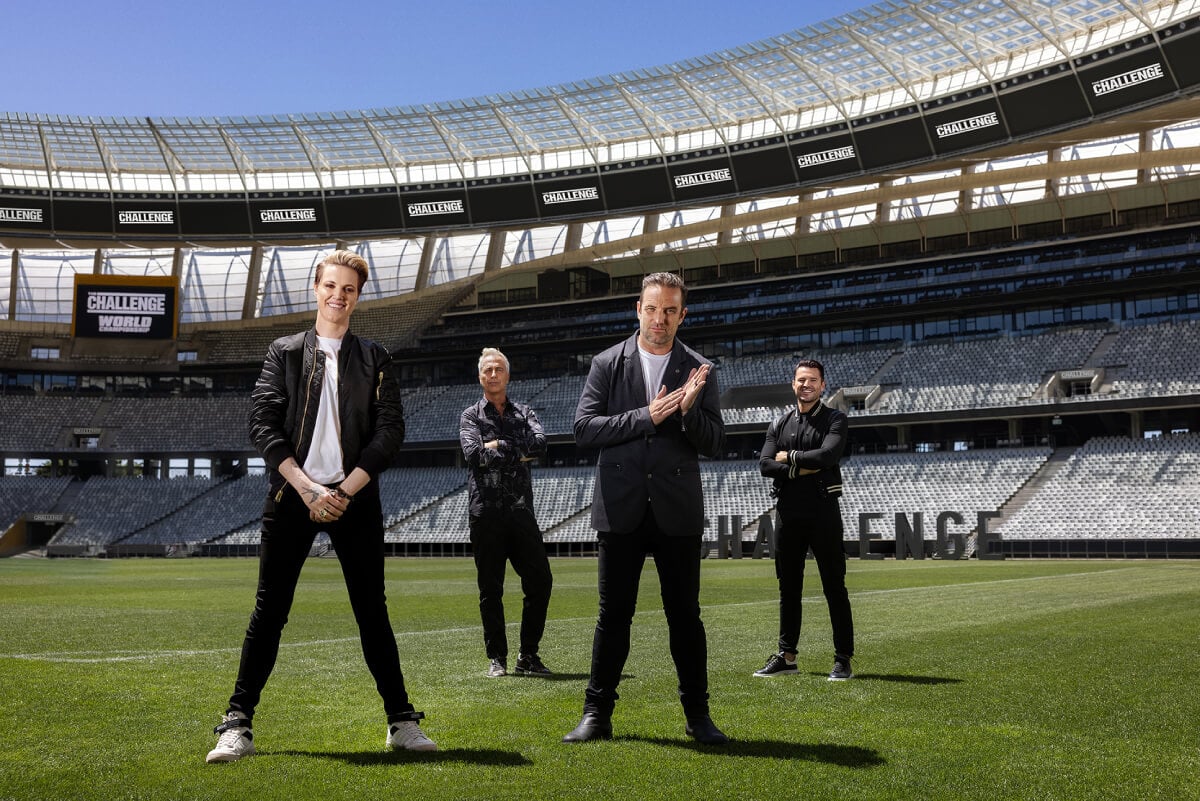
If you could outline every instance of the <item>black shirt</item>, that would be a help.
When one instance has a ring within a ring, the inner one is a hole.
[[[534,512],[530,462],[526,459],[543,455],[546,449],[546,439],[540,422],[530,406],[508,399],[502,415],[485,397],[463,411],[460,420],[460,442],[469,470],[470,512],[472,516],[523,509]],[[485,443],[499,439],[500,445],[495,449],[485,448]]]

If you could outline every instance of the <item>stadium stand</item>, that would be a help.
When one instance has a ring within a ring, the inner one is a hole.
[[[1052,372],[1082,367],[1103,336],[1103,331],[1087,329],[1076,332],[1064,332],[1012,338],[1005,337],[959,342],[915,345],[904,350],[900,358],[880,375],[878,383],[893,387],[880,401],[880,409],[892,412],[932,411],[994,407],[1025,403],[1033,399],[1040,383]]]
[[[0,480],[0,534],[23,515],[32,512],[48,512],[55,508],[61,495],[72,480],[66,476],[51,478],[36,476],[2,476]]]
[[[113,433],[106,446],[114,450],[137,451],[169,450],[182,451],[247,450],[251,447],[247,430],[250,401],[246,395],[219,395],[204,397],[173,397],[115,398],[102,424]]]
[[[1178,395],[1200,393],[1200,359],[1197,355],[1196,343],[1200,341],[1200,320],[1190,320],[1178,323],[1162,323],[1123,329],[1103,360],[1114,371],[1113,390],[1124,395],[1137,397]]]
[[[235,479],[215,482],[185,505],[127,536],[114,539],[111,543],[123,546],[193,544],[219,538],[261,520],[261,511],[266,489],[265,477],[248,475]],[[180,479],[167,479],[172,484]]]
[[[403,521],[466,485],[466,473],[464,469],[447,467],[434,468],[417,468],[395,469],[384,472],[380,478],[380,490],[383,503],[385,528],[401,527]]]
[[[85,482],[77,495],[70,499],[63,511],[72,516],[74,521],[63,526],[48,544],[48,551],[53,552],[59,547],[81,546],[102,548],[132,534],[178,510],[197,497],[211,489],[222,480],[184,478],[168,479],[145,479],[138,477],[95,477]]]
[[[841,504],[845,539],[858,540],[860,514],[880,513],[884,516],[874,523],[872,531],[882,540],[895,539],[894,519],[897,514],[907,515],[911,521],[914,513],[921,513],[926,539],[933,540],[937,516],[948,511],[960,513],[967,528],[974,528],[976,512],[997,512],[1049,459],[1053,449],[1047,447],[1019,448],[922,454],[910,453],[856,456],[843,463],[844,493]]]
[[[1082,446],[1031,500],[997,526],[1007,540],[1070,539],[1133,539],[1194,538],[1200,530],[1200,433],[1191,433],[1136,440],[1123,437],[1095,437]]]
[[[72,428],[91,426],[101,405],[101,399],[94,397],[58,397],[51,394],[33,395],[0,395],[0,451],[50,450],[74,447],[68,435]]]
[[[385,534],[385,542],[417,544],[432,543],[445,545],[469,543],[468,516],[469,497],[465,486],[446,495],[436,503],[428,505],[411,515],[389,526]]]
[[[1200,433],[1137,440],[1121,437],[1095,437],[1067,459],[1059,471],[1038,481],[1054,450],[1045,446],[952,452],[855,455],[842,465],[846,487],[842,507],[846,541],[858,539],[860,513],[883,515],[870,525],[873,538],[894,540],[894,516],[921,514],[925,540],[933,540],[935,520],[945,511],[961,515],[960,533],[973,529],[976,512],[1007,512],[995,527],[1006,540],[1112,538],[1129,539],[1200,538]],[[61,510],[77,521],[63,527],[50,543],[50,553],[154,554],[158,545],[257,546],[264,479],[259,475],[230,480],[91,478]],[[393,468],[380,477],[389,544],[462,546],[469,542],[464,468]],[[595,543],[588,512],[595,478],[593,467],[535,469],[534,476],[535,503],[547,543]],[[701,463],[710,538],[714,540],[719,516],[741,517],[743,541],[753,541],[760,516],[773,514],[774,502],[754,460]],[[0,481],[0,511],[13,520],[27,509],[53,509],[69,478],[6,478]],[[1025,486],[1029,495],[1015,511],[1005,507]]]

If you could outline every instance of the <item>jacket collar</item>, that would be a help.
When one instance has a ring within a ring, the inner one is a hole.
[[[663,381],[667,386],[669,392],[675,389],[682,383],[682,363],[686,355],[685,348],[676,336],[673,344],[663,376]],[[645,390],[645,378],[642,371],[637,332],[624,341],[622,357],[627,361],[627,367],[641,384],[641,388]]]
[[[802,412],[797,404],[791,405],[791,410],[797,418],[806,419],[811,419],[819,417],[827,407],[825,405],[822,400],[818,399],[816,403],[808,413]]]
[[[347,330],[341,339],[341,343],[338,354],[339,369],[342,369],[346,363],[345,360],[351,351],[351,346],[357,338],[351,331]],[[314,326],[306,331],[304,338],[304,354],[306,359],[311,358],[317,349],[317,334]]]

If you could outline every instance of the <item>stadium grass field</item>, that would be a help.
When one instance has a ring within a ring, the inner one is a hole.
[[[713,716],[734,740],[728,747],[701,747],[685,737],[653,567],[648,563],[612,743],[560,744],[580,715],[596,609],[594,559],[553,559],[556,583],[542,655],[556,677],[486,679],[472,564],[466,559],[390,559],[387,565],[390,606],[411,693],[441,751],[433,754],[385,753],[382,708],[362,659],[336,560],[316,557],[306,565],[279,661],[255,720],[258,755],[234,764],[206,765],[203,760],[232,684],[256,578],[256,560],[0,560],[0,692],[7,723],[0,730],[0,799],[508,799],[1195,799],[1200,797],[1200,563],[1140,561],[850,562],[850,586],[858,633],[854,680],[831,684],[829,623],[814,568],[807,588],[800,675],[753,679],[776,639],[775,590],[770,561],[705,561],[702,599],[709,638]],[[510,571],[510,622],[517,605]]]

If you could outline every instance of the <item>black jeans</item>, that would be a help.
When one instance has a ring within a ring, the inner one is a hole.
[[[520,654],[536,655],[543,635],[552,586],[552,576],[541,532],[533,515],[526,508],[509,512],[470,517],[470,536],[477,573],[479,604],[486,652],[489,659],[507,659],[508,651],[503,602],[506,562],[510,560],[521,581],[523,601],[520,631]]]
[[[854,635],[851,608],[845,583],[846,557],[843,542],[843,528],[838,500],[822,497],[813,498],[805,507],[802,517],[784,517],[776,542],[775,567],[780,593],[778,650],[796,654],[801,630],[804,570],[807,552],[811,548],[816,560],[831,621],[835,653],[852,657],[854,652]]]
[[[363,654],[382,698],[389,722],[408,719],[414,710],[406,691],[394,635],[386,608],[382,514],[377,485],[373,482],[357,494],[340,521],[318,524],[309,521],[307,508],[292,489],[286,486],[281,502],[269,504],[264,513],[256,602],[244,640],[238,674],[228,711],[239,711],[252,719],[264,687],[275,664],[281,636],[292,605],[300,573],[318,531],[327,530],[339,561],[359,631]]]
[[[616,691],[630,648],[630,629],[636,606],[641,573],[647,555],[653,555],[660,582],[660,591],[669,631],[669,646],[679,682],[679,695],[686,717],[691,718],[708,715],[707,645],[699,602],[701,536],[668,536],[660,531],[649,509],[638,529],[627,533],[599,532],[599,616],[594,635],[590,677],[585,696],[584,711],[610,716],[619,697]]]

